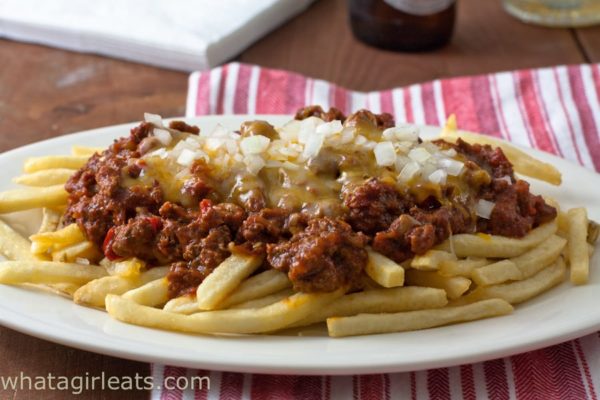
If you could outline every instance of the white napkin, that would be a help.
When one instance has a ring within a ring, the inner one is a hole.
[[[304,10],[314,0],[95,0],[91,1],[73,0],[0,0],[0,37],[44,44],[82,52],[91,52],[174,69],[188,71],[210,68],[232,58],[253,42],[291,17]]]

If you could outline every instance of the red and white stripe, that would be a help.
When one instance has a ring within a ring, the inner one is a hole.
[[[294,114],[298,108],[308,104],[339,107],[345,114],[363,108],[392,113],[397,121],[441,125],[449,114],[455,113],[461,128],[504,138],[519,144],[548,151],[600,172],[600,65],[584,65],[527,70],[441,80],[378,92],[355,92],[324,81],[307,78],[293,73],[243,64],[231,63],[210,71],[194,73],[190,76],[186,116],[213,114]],[[165,376],[200,375],[211,376],[211,389],[207,392],[154,390],[152,399],[285,399],[298,398],[327,400],[332,399],[433,399],[510,399],[521,400],[598,399],[600,387],[600,332],[579,339],[529,353],[475,364],[417,372],[355,376],[326,376],[318,377],[239,374],[228,372],[188,370],[154,364],[152,370],[155,381],[162,381]]]

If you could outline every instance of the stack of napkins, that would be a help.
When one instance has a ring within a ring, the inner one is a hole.
[[[95,0],[91,1],[73,0],[0,0],[0,37],[44,44],[82,52],[91,52],[174,69],[188,71],[210,68],[235,56],[254,41],[305,9],[314,0]]]

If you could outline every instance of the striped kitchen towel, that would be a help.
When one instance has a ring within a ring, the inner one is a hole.
[[[232,63],[209,71],[193,73],[190,78],[187,105],[187,116],[214,114],[293,114],[298,108],[310,104],[319,104],[326,108],[333,105],[346,113],[362,108],[393,114],[397,122],[407,121],[421,124],[442,125],[449,113],[455,113],[461,128],[503,138],[528,147],[536,147],[600,172],[600,65],[581,65],[517,71],[441,80],[378,92],[354,92],[321,80],[311,79],[289,72],[236,63]],[[294,399],[541,399],[597,399],[600,392],[600,332],[540,350],[501,359],[455,367],[405,373],[352,376],[283,376],[195,370],[159,365],[151,366],[156,383],[168,377],[199,375],[210,377],[210,389],[198,391],[153,391],[152,399]]]

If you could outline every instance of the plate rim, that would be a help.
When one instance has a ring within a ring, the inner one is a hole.
[[[386,362],[380,360],[375,364],[364,364],[358,368],[355,364],[343,365],[339,362],[323,366],[307,363],[291,366],[271,361],[269,365],[257,365],[256,361],[248,360],[241,356],[241,360],[225,362],[183,360],[179,358],[157,357],[150,354],[141,354],[135,350],[124,348],[117,349],[88,342],[83,338],[63,337],[52,331],[45,331],[38,320],[26,315],[19,315],[12,309],[6,308],[5,304],[0,304],[0,324],[32,336],[71,347],[117,357],[153,363],[157,362],[187,367],[255,373],[321,375],[325,374],[338,375],[347,374],[413,371],[431,368],[446,367],[463,363],[472,363],[512,355],[545,347],[586,335],[600,329],[600,319],[584,329],[566,332],[541,340],[529,339],[518,345],[507,344],[466,356],[450,356],[440,359],[407,364],[399,364],[398,360]],[[28,144],[0,154],[0,163],[9,158],[33,151],[40,146],[54,146],[64,151],[61,142],[76,144],[76,138],[100,133],[104,131],[111,131],[122,136],[140,121],[108,126],[71,133]],[[207,120],[215,122],[225,119],[259,118],[269,120],[275,119],[279,120],[290,119],[289,115],[270,114],[240,115],[215,115],[195,117],[184,117],[164,118],[165,121],[181,119],[190,122],[201,123]],[[568,164],[569,168],[575,168],[578,172],[585,171],[600,179],[598,174],[552,154],[510,143],[536,157],[538,153],[560,164]],[[424,131],[440,130],[441,126],[417,125]],[[136,327],[134,328],[157,332],[157,329]],[[115,321],[114,323],[130,327],[130,325]],[[29,290],[16,287],[9,287],[15,290]],[[76,307],[80,307],[69,300],[63,299]],[[377,337],[380,335],[369,335],[361,338]],[[25,323],[29,319],[34,325]],[[7,181],[13,176],[6,175]],[[324,338],[336,341],[341,339]],[[385,335],[403,335],[397,333]],[[116,338],[123,341],[128,339]]]

